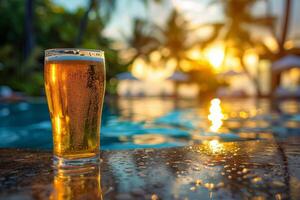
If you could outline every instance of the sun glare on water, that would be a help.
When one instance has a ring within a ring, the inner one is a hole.
[[[210,152],[214,154],[216,153],[220,153],[224,148],[222,143],[221,143],[217,140],[212,140],[208,142],[208,146],[210,151],[212,151]]]
[[[216,98],[215,97],[212,101],[211,99],[211,104],[209,109],[210,113],[209,112],[208,118],[211,122],[210,131],[214,132],[218,132],[223,123],[222,119],[223,121],[224,116],[222,112],[221,103],[220,99]]]

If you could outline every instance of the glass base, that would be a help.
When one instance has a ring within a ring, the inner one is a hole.
[[[56,156],[54,156],[53,161],[54,168],[59,170],[63,170],[78,171],[84,170],[97,167],[100,163],[100,159],[99,155],[94,155],[96,156],[91,157],[75,159],[69,159]]]

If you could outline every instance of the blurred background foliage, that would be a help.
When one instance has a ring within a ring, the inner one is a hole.
[[[33,5],[27,5],[33,2],[20,0],[13,0],[9,1],[0,1],[0,29],[2,30],[0,33],[0,85],[9,85],[13,90],[22,91],[29,95],[39,95],[43,93],[43,68],[44,50],[49,48],[70,47],[76,47],[96,49],[103,49],[106,53],[106,60],[109,64],[107,68],[107,74],[108,80],[116,74],[126,70],[126,65],[120,64],[117,52],[108,47],[112,41],[101,36],[104,25],[103,21],[107,20],[107,16],[100,17],[97,13],[96,17],[89,18],[88,23],[83,21],[87,11],[83,8],[78,8],[75,12],[71,12],[62,7],[55,4],[48,0],[35,0]],[[33,11],[28,11],[28,7],[34,8]],[[85,23],[85,28],[80,24]],[[32,14],[27,13],[32,12]]]
[[[173,72],[182,72],[188,74],[189,81],[198,84],[202,94],[215,92],[219,87],[229,85],[225,81],[218,78],[218,73],[226,73],[228,67],[226,61],[235,61],[239,66],[238,73],[244,73],[255,87],[257,96],[261,95],[259,84],[259,71],[255,63],[249,67],[245,61],[246,54],[250,52],[250,61],[264,59],[274,61],[285,54],[284,44],[286,40],[288,29],[291,0],[284,0],[282,19],[283,25],[279,30],[280,34],[276,34],[276,25],[278,17],[269,12],[271,5],[269,0],[210,0],[207,9],[211,9],[211,5],[218,4],[222,9],[218,15],[222,16],[224,20],[213,22],[203,23],[199,26],[193,27],[180,10],[186,5],[194,6],[192,1],[183,3],[177,0],[170,0],[169,4],[174,4],[167,18],[161,26],[154,22],[155,18],[149,11],[152,4],[165,4],[163,0],[150,1],[146,0],[128,1],[122,11],[130,10],[131,5],[135,11],[146,12],[146,17],[142,18],[131,16],[130,34],[119,32],[122,37],[122,43],[104,34],[106,28],[117,11],[118,5],[121,1],[111,0],[86,0],[84,6],[80,6],[72,11],[52,0],[7,0],[0,2],[0,85],[6,85],[17,91],[36,96],[43,95],[43,71],[44,49],[72,47],[104,50],[106,58],[107,90],[108,94],[116,94],[116,87],[118,83],[116,75],[130,70],[135,77],[143,79],[143,74],[148,70],[155,72],[161,71],[165,73],[166,78],[169,73],[168,68]],[[263,37],[253,38],[253,30],[263,33],[268,32],[272,34],[271,49]],[[251,11],[258,2],[265,2],[266,12],[262,15],[256,15]],[[142,61],[147,68],[137,71],[134,67],[138,67]],[[205,38],[197,37],[197,32],[202,32]],[[119,24],[123,23],[123,19],[115,19]],[[210,34],[206,34],[205,29],[210,28]],[[66,2],[71,4],[72,0]],[[184,14],[193,14],[185,12]]]
[[[127,71],[129,66],[137,57],[141,56],[148,57],[149,53],[163,46],[171,51],[168,55],[176,58],[178,64],[185,57],[184,53],[190,46],[186,42],[188,31],[185,30],[186,22],[182,20],[177,12],[173,11],[164,29],[148,21],[141,19],[135,18],[131,36],[124,36],[127,47],[122,51],[134,51],[133,55],[127,59],[120,59],[119,52],[110,47],[115,42],[108,38],[102,36],[102,32],[109,21],[116,6],[116,1],[106,0],[99,1],[95,0],[87,1],[87,8],[81,7],[74,11],[69,11],[63,7],[55,4],[50,0],[10,0],[10,1],[0,1],[0,29],[4,31],[0,31],[0,85],[6,85],[10,87],[14,90],[23,92],[28,95],[33,95],[35,96],[44,94],[43,83],[43,68],[44,50],[51,48],[75,47],[95,49],[101,49],[105,51],[107,67],[107,92],[115,95],[117,82],[114,78],[116,74]],[[212,72],[210,78],[212,88],[215,88],[217,84]],[[142,0],[143,5],[147,8],[149,1]],[[202,82],[207,80],[198,77],[193,79]],[[207,72],[211,72],[211,70],[207,68]]]

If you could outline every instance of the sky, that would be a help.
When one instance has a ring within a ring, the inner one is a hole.
[[[157,24],[162,26],[168,17],[173,7],[176,9],[194,24],[203,24],[213,22],[219,22],[223,20],[222,8],[220,4],[211,4],[212,0],[200,0],[202,1],[194,0],[173,0],[161,1],[164,3],[156,4],[152,0],[147,10],[140,0],[123,0],[121,1],[117,1],[117,6],[113,16],[110,22],[104,31],[104,35],[108,36],[115,39],[122,39],[124,35],[128,36],[132,27],[132,23],[134,18],[152,19]],[[300,0],[293,0],[291,21],[288,38],[300,40],[300,23],[299,25],[300,17],[299,11],[300,9]],[[79,7],[83,7],[87,6],[88,0],[72,0],[71,4],[69,0],[53,0],[53,2],[63,6],[70,11],[75,10]],[[283,12],[284,0],[271,0],[272,13],[276,15],[281,16]],[[252,10],[257,15],[265,14],[265,9],[263,0],[255,5]],[[282,21],[282,17],[278,17],[278,22],[277,31],[280,31],[280,25]]]

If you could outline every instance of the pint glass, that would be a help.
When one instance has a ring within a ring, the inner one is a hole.
[[[77,166],[83,166],[87,164],[99,162],[100,129],[101,117],[105,88],[105,69],[104,52],[99,50],[71,49],[50,49],[45,51],[45,65],[44,69],[45,87],[52,127],[54,150],[54,165],[60,168],[73,168]]]

